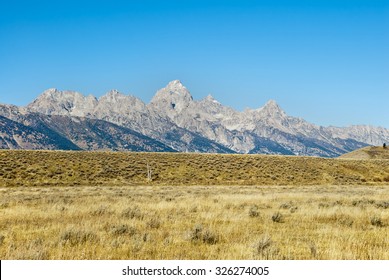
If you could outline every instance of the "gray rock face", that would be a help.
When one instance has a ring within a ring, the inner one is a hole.
[[[91,96],[86,97],[76,92],[66,91],[62,92],[55,89],[51,89],[46,91],[24,109],[25,111],[31,113],[35,112],[48,115],[56,115],[76,117],[84,117],[102,120],[130,129],[161,142],[172,150],[195,152],[220,152],[229,153],[233,151],[222,145],[184,128],[178,126],[163,114],[161,110],[157,110],[151,106],[146,106],[140,99],[133,96],[128,96],[121,93],[116,90],[112,90],[98,99]],[[189,93],[183,85],[177,81],[174,81],[169,84],[172,93],[168,92],[169,95],[174,95],[182,91],[186,94],[186,98],[192,99]],[[172,97],[177,103],[176,111],[182,107],[182,102],[187,102],[184,97],[181,103],[180,96]],[[159,100],[163,102],[164,92],[159,92]]]
[[[180,81],[174,80],[168,84],[165,88],[159,90],[151,100],[149,108],[163,115],[168,117],[172,120],[178,115],[188,108],[193,101],[193,99],[189,91],[182,85]]]
[[[239,153],[260,153],[310,155],[332,157],[346,152],[351,149],[356,149],[368,144],[380,145],[385,137],[389,136],[388,130],[381,131],[380,138],[375,129],[370,130],[372,133],[371,137],[358,137],[358,133],[351,133],[341,129],[344,134],[335,134],[331,129],[311,124],[300,118],[288,116],[273,99],[269,101],[262,107],[257,109],[248,109],[243,112],[239,112],[223,105],[211,96],[196,102],[185,87],[177,80],[168,84],[166,88],[159,90],[156,95],[147,107],[181,127],[194,132],[223,145]],[[373,139],[374,141],[366,142]]]
[[[37,99],[27,106],[27,111],[38,112],[48,115],[70,115],[83,117],[85,116],[89,116],[90,111],[95,107],[98,102],[96,98],[90,95],[86,97],[81,94],[77,92],[71,91],[59,91],[55,88],[51,88],[42,93]]]
[[[329,127],[325,130],[334,137],[342,139],[346,139],[350,138],[362,142],[366,143],[370,145],[380,146],[389,140],[388,136],[388,129],[380,127],[376,127],[364,125],[353,125],[353,126],[341,128],[337,127]]]
[[[82,149],[126,149],[126,142],[129,150],[134,150],[137,144],[144,150],[159,150],[202,152],[287,154],[292,155],[308,155],[333,157],[367,145],[381,145],[389,140],[389,129],[367,126],[354,126],[342,128],[317,126],[299,118],[288,116],[273,99],[269,101],[262,107],[257,109],[250,109],[240,112],[221,104],[210,95],[200,101],[194,100],[188,89],[176,79],[157,92],[148,105],[135,96],[125,95],[114,89],[98,99],[90,95],[86,96],[74,91],[60,91],[56,89],[50,89],[44,92],[35,100],[25,108],[11,105],[0,105],[0,115],[24,125],[31,125],[35,129],[33,120],[39,116],[41,125],[43,122],[49,129],[70,140]],[[94,133],[85,135],[77,126],[93,131],[94,126],[112,140],[110,144],[105,142]],[[58,122],[73,128],[66,132]],[[53,116],[63,116],[62,120]],[[82,143],[76,139],[84,139]],[[132,134],[130,138],[124,135]],[[124,140],[120,140],[121,133]]]

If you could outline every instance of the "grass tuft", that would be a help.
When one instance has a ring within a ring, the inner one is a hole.
[[[271,218],[273,222],[277,223],[281,223],[284,222],[284,218],[282,214],[279,212],[277,212],[273,214]]]

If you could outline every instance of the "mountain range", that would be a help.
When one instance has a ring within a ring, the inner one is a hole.
[[[241,112],[221,104],[210,95],[200,101],[194,100],[188,89],[179,80],[174,80],[165,87],[157,91],[151,101],[147,104],[135,96],[125,95],[115,90],[110,91],[102,97],[86,96],[74,91],[62,91],[55,89],[48,89],[30,104],[24,107],[0,104],[0,149],[49,149],[72,150],[104,150],[133,151],[231,153],[252,153],[335,157],[368,145],[381,145],[389,140],[389,130],[381,127],[358,125],[347,127],[323,127],[308,122],[301,118],[288,116],[273,99],[269,101],[262,107],[257,109],[247,109]]]

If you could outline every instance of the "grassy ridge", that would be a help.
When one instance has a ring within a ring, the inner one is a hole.
[[[384,159],[389,160],[389,148],[377,147],[371,146],[367,146],[369,147],[362,148],[343,155],[338,158],[361,159]]]
[[[365,185],[389,184],[389,160],[382,160],[327,159],[310,157],[255,155],[194,154],[188,153],[144,153],[110,152],[27,151],[26,151],[2,150],[0,154],[0,187],[9,186],[66,186],[89,185],[253,185]]]

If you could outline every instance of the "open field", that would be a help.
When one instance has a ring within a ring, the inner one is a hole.
[[[384,159],[368,160],[248,155],[227,155],[160,153],[65,152],[43,151],[0,151],[0,259],[389,259],[389,161]]]
[[[384,186],[288,186],[192,186],[188,187],[148,186],[133,186],[99,187],[61,187],[1,188],[0,248],[0,259],[389,259],[389,186]]]
[[[69,152],[47,151],[10,151],[0,150],[0,187],[15,186],[46,186],[115,185],[119,186],[127,185],[259,185],[372,185],[389,184],[389,160],[379,159],[372,160],[348,159],[330,159],[310,157],[255,155],[199,154],[183,153],[141,153],[119,152]]]

